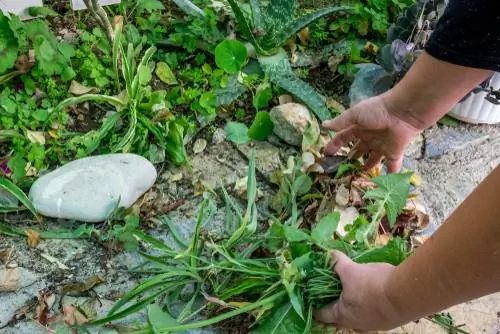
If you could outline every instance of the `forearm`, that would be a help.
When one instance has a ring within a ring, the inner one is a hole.
[[[387,107],[399,117],[416,128],[422,130],[433,125],[470,91],[492,74],[492,71],[460,66],[449,63],[436,59],[424,52],[418,59],[401,81],[394,88],[382,95]]]
[[[387,282],[386,291],[395,308],[398,317],[406,323],[442,310],[451,306],[495,292],[500,291],[500,167],[497,167],[477,188],[461,206],[456,210],[436,233],[408,259],[394,270]]]

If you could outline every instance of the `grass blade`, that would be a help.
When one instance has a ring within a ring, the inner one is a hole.
[[[120,98],[106,95],[94,94],[87,94],[82,96],[69,98],[63,101],[58,105],[54,108],[53,113],[57,113],[61,112],[66,108],[72,105],[74,105],[89,101],[104,102],[108,103],[114,106],[119,110],[120,110],[126,107],[126,102]]]
[[[173,225],[171,220],[169,216],[166,215],[161,218],[161,222],[167,226],[171,233],[173,238],[177,243],[178,245],[184,249],[187,249],[188,247],[187,243],[185,242],[179,234],[176,227]]]
[[[22,190],[9,180],[5,178],[0,178],[0,187],[7,191],[21,202],[38,220],[38,216],[39,217],[35,208],[30,200]]]

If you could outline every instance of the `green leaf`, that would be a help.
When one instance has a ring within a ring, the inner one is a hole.
[[[260,111],[256,114],[254,121],[248,131],[248,136],[253,139],[261,141],[267,139],[272,132],[274,127],[274,125],[270,117],[268,112]]]
[[[327,247],[328,243],[332,241],[333,235],[337,228],[338,224],[340,220],[340,213],[337,212],[330,213],[322,218],[318,225],[312,230],[311,236],[313,240],[318,246]]]
[[[398,215],[405,206],[409,195],[410,183],[410,179],[413,173],[393,173],[377,177],[371,180],[377,185],[377,188],[367,190],[363,198],[375,201],[379,205],[384,207],[389,222],[391,227],[395,224]]]
[[[24,178],[26,174],[26,170],[25,170],[27,163],[22,154],[18,153],[16,153],[9,159],[8,163],[8,167],[12,170],[12,178],[14,182],[18,182]]]
[[[399,237],[396,237],[388,242],[386,246],[372,248],[353,257],[353,260],[358,263],[375,263],[377,262],[388,263],[396,266],[400,264],[407,258],[409,254],[407,250],[405,245],[405,241]]]
[[[156,67],[156,74],[161,81],[169,85],[178,85],[178,82],[174,74],[168,64],[164,62],[159,62]]]
[[[245,36],[255,48],[257,53],[263,55],[270,55],[262,47],[255,37],[251,25],[247,20],[245,15],[236,0],[228,0],[228,1],[235,16],[237,24],[243,36]]]
[[[29,7],[27,10],[29,15],[33,17],[45,17],[49,16],[50,17],[55,17],[60,15],[49,7],[41,6],[37,6],[39,7]]]
[[[65,81],[69,81],[75,78],[76,77],[76,73],[73,69],[73,68],[68,66],[68,67],[65,68],[61,74],[61,78]]]
[[[292,188],[292,189],[296,196],[301,196],[309,192],[313,184],[312,180],[309,176],[305,174],[302,174],[296,178],[293,183]]]
[[[253,99],[253,104],[254,108],[258,111],[262,109],[267,107],[272,99],[273,96],[271,86],[268,84],[263,84],[258,87],[255,95]]]
[[[17,58],[19,45],[18,46],[18,41],[13,30],[11,28],[9,24],[9,18],[0,12],[0,70],[0,74],[4,73],[9,69],[13,67]]]
[[[287,226],[283,226],[286,239],[290,242],[299,242],[307,240],[309,240],[309,235],[305,232],[295,227]]]
[[[156,304],[152,304],[147,307],[148,321],[150,326],[151,326],[153,333],[158,334],[156,333],[161,333],[160,329],[164,327],[180,325],[178,321],[173,318],[170,314],[162,310],[162,308]]]
[[[316,124],[312,122],[308,122],[305,129],[302,140],[302,151],[305,152],[314,147],[318,141],[320,134],[319,128]]]
[[[247,126],[245,124],[236,122],[228,122],[225,127],[224,129],[227,137],[229,139],[233,142],[238,145],[247,143],[249,141],[248,130]]]
[[[199,102],[202,107],[208,110],[212,110],[212,109],[216,108],[216,97],[214,93],[210,91],[206,92],[204,92],[201,96]]]
[[[247,50],[244,44],[236,40],[225,40],[219,44],[215,50],[215,60],[218,67],[224,70],[228,73],[235,73],[240,71],[247,58]]]
[[[7,179],[5,178],[0,178],[0,187],[7,191],[15,197],[36,217],[37,217],[37,212],[33,205],[29,199],[23,191],[13,183]]]
[[[460,125],[460,121],[451,117],[447,115],[443,116],[438,122],[439,124],[452,127],[457,127]]]
[[[138,1],[137,2],[137,10],[138,14],[140,14],[146,11],[146,12],[151,13],[156,10],[164,10],[165,8],[162,2],[158,0],[140,0]]]
[[[294,309],[291,303],[287,301],[280,306],[276,309],[273,309],[272,313],[263,319],[259,327],[251,331],[252,334],[273,334],[302,333],[304,329],[306,324],[304,320],[300,318],[300,317]]]
[[[292,70],[290,62],[286,53],[283,51],[273,56],[267,57],[260,57],[259,61],[265,73],[269,75],[271,82],[294,95],[300,100],[322,121],[326,120],[331,118],[331,114],[327,107],[323,98],[308,84],[297,77]]]

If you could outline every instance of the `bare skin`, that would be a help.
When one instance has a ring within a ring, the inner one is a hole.
[[[339,327],[361,330],[388,330],[463,302],[500,291],[500,191],[500,167],[497,167],[449,218],[437,232],[407,260],[397,267],[385,264],[356,264],[340,252],[333,253],[337,260],[334,269],[342,280],[343,292],[339,301],[318,311],[315,315],[318,320],[335,324]],[[339,133],[329,146],[329,152],[333,153],[342,145],[350,141],[360,140],[359,149],[369,153],[368,168],[385,158],[390,171],[398,171],[401,166],[401,158],[405,147],[417,133],[433,124],[469,91],[491,74],[490,71],[458,66],[443,62],[424,54],[400,83],[389,92],[359,104],[334,120],[325,122],[326,126]]]
[[[423,53],[405,76],[393,89],[381,95],[366,100],[354,106],[335,119],[324,122],[322,126],[337,132],[335,137],[326,149],[326,153],[333,154],[343,145],[359,139],[358,149],[360,154],[371,152],[367,163],[367,168],[375,166],[384,158],[389,170],[395,172],[400,170],[404,150],[415,135],[434,124],[444,115],[464,96],[493,72],[485,70],[470,68],[455,65],[438,60],[425,53]]]

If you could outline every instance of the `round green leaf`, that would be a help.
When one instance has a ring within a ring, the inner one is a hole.
[[[242,123],[234,122],[228,122],[224,129],[226,134],[227,138],[233,142],[238,145],[247,143],[249,140],[248,133],[248,129],[246,125]]]
[[[229,73],[237,73],[245,62],[247,58],[247,50],[244,44],[236,40],[225,40],[216,47],[215,52],[215,59],[217,66]]]

